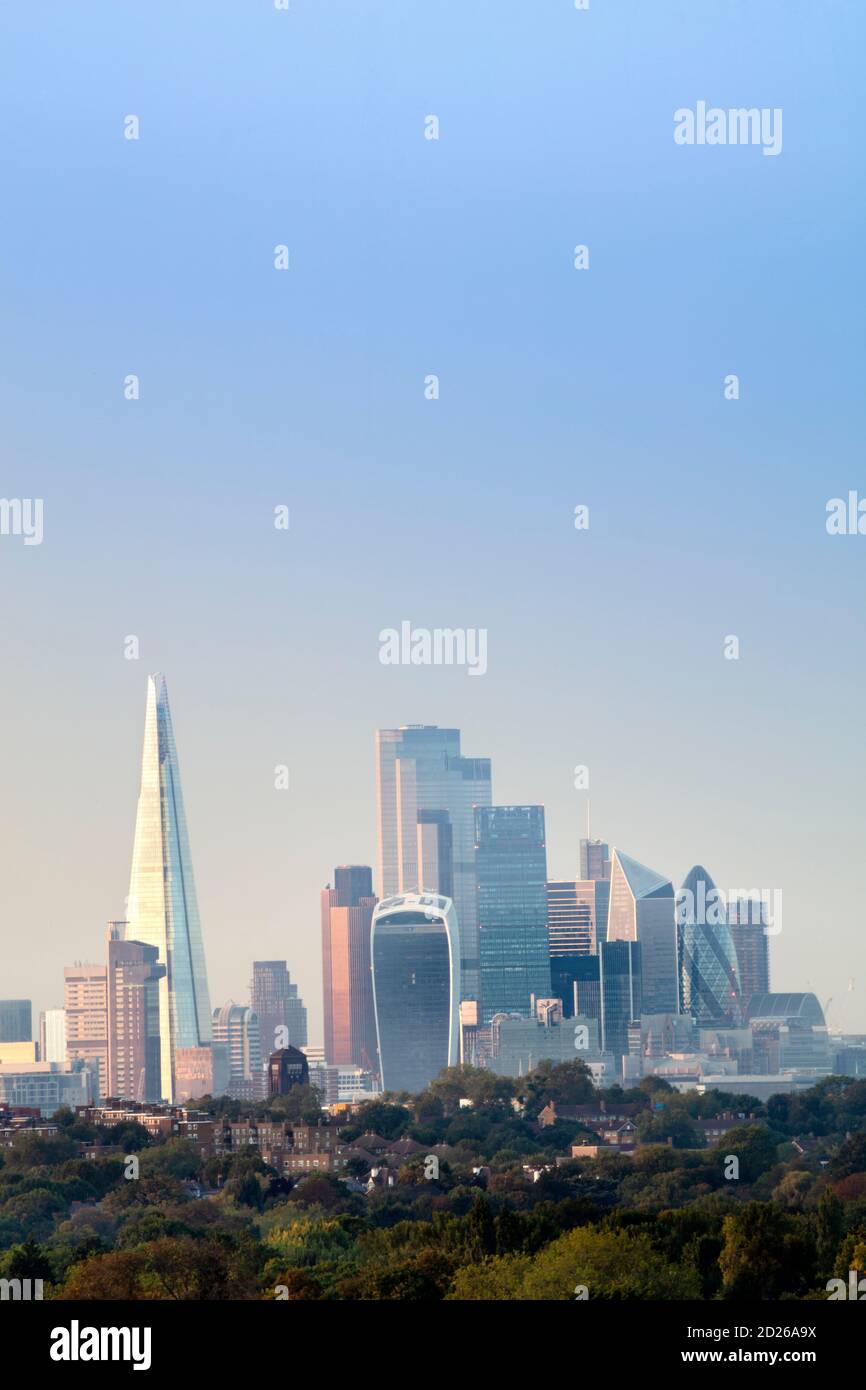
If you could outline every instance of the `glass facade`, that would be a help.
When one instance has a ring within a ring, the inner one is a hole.
[[[372,893],[372,870],[366,866],[344,866],[335,870],[335,888],[325,888],[321,895],[321,908],[325,1061],[330,1065],[359,1067],[371,1071],[377,1071],[370,951],[370,929],[376,901]]]
[[[376,737],[379,889],[383,898],[402,893],[431,892],[452,898],[460,928],[462,948],[461,975],[464,998],[478,998],[479,960],[476,908],[474,808],[492,803],[490,759],[461,756],[459,730],[419,725],[377,731]],[[430,815],[431,811],[443,813],[439,818]],[[436,881],[425,881],[430,874]]]
[[[175,743],[165,681],[159,673],[148,678],[143,755],[127,913],[126,939],[155,946],[167,971],[158,986],[162,1098],[172,1102],[176,1097],[176,1050],[209,1046],[212,1040],[211,1011],[202,938]]]
[[[578,1013],[601,1022],[600,995],[599,959],[598,954],[573,953],[552,953],[550,961],[552,995],[562,1001],[564,1019],[568,1019]]]
[[[303,1047],[308,1043],[307,1010],[298,993],[298,986],[291,982],[286,960],[254,961],[250,986],[250,1005],[257,1017],[260,1035],[263,1062],[274,1051],[286,1046]]]
[[[580,866],[581,880],[609,880],[611,869],[608,844],[600,840],[582,839],[580,843]]]
[[[618,941],[602,943],[599,955],[599,967],[602,1045],[604,1050],[619,1058],[629,1052],[629,1024],[640,1019],[643,1008],[642,981],[642,948],[639,943]]]
[[[30,1000],[17,1000],[0,1000],[0,1042],[9,1042],[28,1041],[32,1040],[32,1004]]]
[[[611,941],[640,942],[641,948],[643,1011],[650,1014],[679,1013],[679,979],[675,903],[673,886],[669,880],[615,849],[612,861],[607,940]]]
[[[252,1089],[258,1089],[260,1094],[264,1092],[265,1084],[259,1019],[253,1010],[230,1001],[220,1009],[215,1009],[212,1018],[213,1046],[215,1061],[215,1095],[224,1090],[230,1095],[238,1088],[253,1083]]]
[[[549,881],[546,886],[548,922],[551,957],[568,954],[575,955],[590,954],[596,951],[598,941],[605,940],[609,900],[609,880],[564,880]]]
[[[373,916],[371,933],[374,1001],[381,1082],[384,1090],[420,1092],[446,1067],[459,1061],[458,1012],[460,994],[459,945],[456,915],[451,900],[438,895],[426,894],[391,898],[381,902]]]
[[[678,906],[681,1006],[684,1012],[690,1013],[701,1026],[737,1026],[741,1019],[741,990],[736,956],[728,920],[727,905],[721,900],[713,880],[702,866],[694,866],[683,883]]]
[[[475,808],[475,852],[482,1025],[487,1025],[496,1013],[531,1014],[531,995],[544,999],[551,996],[550,950],[547,917],[547,870],[544,815],[542,806],[493,806]]]
[[[764,903],[759,899],[739,898],[728,903],[728,918],[742,992],[742,1004],[744,1013],[752,996],[770,993],[769,942],[764,919]]]

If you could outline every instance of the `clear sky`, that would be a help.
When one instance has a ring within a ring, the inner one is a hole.
[[[492,757],[494,801],[545,803],[551,874],[576,873],[587,794],[573,788],[574,765],[588,765],[594,831],[677,882],[698,861],[719,884],[783,890],[784,931],[771,941],[773,987],[815,990],[838,1028],[866,1031],[863,865],[864,537],[826,534],[826,501],[865,487],[862,56],[866,19],[863,0],[601,0],[582,13],[568,0],[296,0],[285,13],[266,0],[53,4],[10,0],[0,14],[2,497],[44,499],[44,543],[1,535],[0,996],[61,1004],[63,964],[102,957],[105,919],[121,915],[128,883],[148,671],[165,671],[177,737],[214,1005],[245,997],[252,958],[286,957],[310,1011],[312,1042],[321,1032],[319,893],[337,862],[375,862],[374,728],[418,721],[461,727],[465,753]],[[419,626],[487,628],[489,672],[380,665],[378,633],[406,619]],[[708,105],[783,109],[783,150],[675,145],[673,112]],[[577,243],[590,247],[589,271],[572,268]],[[740,400],[724,399],[724,377],[740,376]],[[287,533],[272,525],[278,504],[292,509]],[[590,507],[589,531],[573,527],[575,505]],[[274,270],[276,245],[289,246],[290,270]],[[123,398],[128,374],[140,377],[140,400]],[[289,790],[274,789],[277,764],[290,767]],[[424,399],[429,373],[440,376],[440,399]],[[739,637],[740,660],[723,657],[726,636]],[[126,116],[139,117],[140,139],[124,139]],[[423,138],[427,116],[439,117],[439,140]],[[129,635],[140,639],[140,660],[124,659]]]

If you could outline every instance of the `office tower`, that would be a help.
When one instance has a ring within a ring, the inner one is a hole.
[[[458,920],[451,901],[441,895],[404,895],[382,901],[374,911],[372,925],[372,953],[374,1004],[382,1090],[422,1092],[444,1067],[459,1063],[460,950]]]
[[[650,1014],[679,1013],[679,981],[674,890],[669,880],[616,849],[613,853],[607,937],[608,941],[640,942],[641,948],[643,1011]]]
[[[739,898],[728,903],[728,920],[739,973],[743,1011],[747,1010],[751,997],[770,993],[769,950],[769,940],[764,921],[764,905],[760,899]]]
[[[595,952],[599,941],[605,940],[606,935],[610,887],[609,880],[553,880],[546,884],[548,921],[551,955],[581,955]]]
[[[376,1071],[377,1057],[371,969],[370,936],[373,911],[376,903],[372,888],[372,870],[366,866],[340,866],[335,871],[333,889],[326,887],[321,894],[324,1025],[324,1049],[326,1064],[334,1066],[354,1066]]]
[[[551,969],[562,991],[565,1019],[578,1016],[597,1022],[600,1050],[620,1058],[629,1052],[629,1026],[640,1019],[642,1008],[641,949],[637,942],[610,942],[600,941],[597,954],[577,957],[551,957]]]
[[[93,1066],[97,1081],[98,1097],[108,1096],[108,1024],[107,965],[79,964],[64,968],[66,1026],[67,1038],[67,1061],[69,1065],[80,1061]]]
[[[599,954],[589,955],[551,957],[552,990],[555,996],[562,998],[564,1018],[580,1015],[597,1021],[601,1040],[601,983]],[[602,941],[599,945],[599,950],[607,944]]]
[[[40,1046],[39,1053],[41,1061],[52,1063],[65,1064],[66,1056],[66,1017],[64,1008],[57,1008],[40,1012]]]
[[[0,1000],[0,1042],[28,1041],[32,1039],[32,1004],[30,1000],[17,999]]]
[[[202,1083],[207,1060],[190,1055],[189,1049],[207,1048],[211,1042],[211,1012],[200,924],[172,722],[164,677],[159,673],[148,678],[144,741],[127,914],[126,938],[156,947],[166,971],[158,986],[162,1097],[172,1102],[177,1098],[176,1049],[185,1049],[186,1086]]]
[[[642,967],[644,947],[641,943],[633,941],[602,942],[599,954],[599,969],[602,1049],[620,1059],[629,1052],[629,1025],[639,1019],[645,1008],[645,993],[643,986],[646,977]]]
[[[307,1042],[307,1010],[299,996],[298,986],[291,982],[286,960],[253,961],[250,989],[250,1006],[257,1017],[260,1030],[262,1063],[274,1051],[287,1046],[304,1047]]]
[[[482,1023],[485,1027],[497,1012],[529,1015],[531,996],[550,997],[550,952],[547,922],[547,872],[544,815],[542,806],[491,806],[476,808],[475,837],[478,929]]]
[[[464,998],[478,998],[479,975],[474,844],[474,807],[491,805],[490,759],[462,757],[459,730],[417,725],[376,732],[379,891],[383,899],[401,893],[432,892],[452,899],[464,955],[460,964]]]
[[[222,1069],[218,1087],[215,1073],[215,1087],[238,1099],[256,1100],[264,1094],[264,1077],[261,1045],[262,1037],[258,1016],[251,1008],[228,1001],[222,1008],[213,1010],[212,1023],[212,1042],[215,1070],[218,1062]]]
[[[699,1026],[737,1026],[741,1018],[740,1010],[741,990],[734,947],[728,922],[727,906],[706,870],[698,864],[690,870],[678,895],[677,914],[680,968],[681,1009],[694,1017]]]
[[[610,879],[611,873],[611,864],[608,844],[598,839],[585,838],[580,840],[580,876],[582,880],[606,881]]]
[[[356,906],[363,899],[373,898],[372,870],[368,865],[338,865],[334,871],[334,890],[337,895],[337,905],[342,906]]]
[[[124,938],[125,922],[115,921],[108,924],[107,953],[107,1032],[108,1096],[137,1101],[159,1101],[161,1097],[159,1014],[159,982],[165,974],[165,966],[158,961],[158,949],[154,946]]]
[[[268,1060],[268,1095],[272,1097],[286,1095],[295,1085],[309,1085],[310,1077],[308,1061],[303,1052],[293,1047],[273,1051]]]

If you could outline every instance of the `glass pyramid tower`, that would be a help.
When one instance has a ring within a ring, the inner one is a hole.
[[[741,989],[736,954],[728,921],[727,908],[711,877],[702,866],[696,865],[688,872],[678,899],[681,1000],[683,1011],[692,1014],[701,1026],[739,1026],[741,1011]]]
[[[127,912],[126,938],[157,947],[166,971],[158,986],[160,1049],[160,1095],[170,1102],[176,1098],[176,1049],[211,1045],[211,1009],[201,931],[173,729],[164,677],[158,673],[148,678],[143,754]]]

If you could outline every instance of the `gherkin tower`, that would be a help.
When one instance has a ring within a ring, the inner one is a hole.
[[[711,877],[701,865],[695,865],[688,874],[678,897],[678,921],[681,982],[681,1004],[684,1012],[692,1014],[701,1026],[739,1026],[742,994],[736,953],[728,921],[726,906]]]
[[[143,753],[127,911],[126,938],[157,947],[166,971],[158,986],[160,1050],[160,1093],[165,1100],[174,1101],[177,1094],[176,1049],[211,1046],[211,1009],[201,931],[174,735],[165,681],[161,673],[148,677]]]

